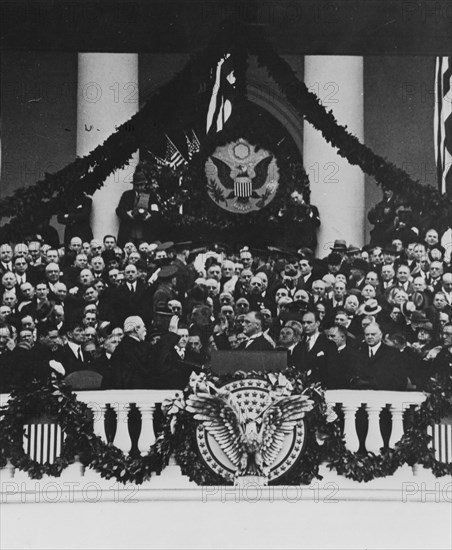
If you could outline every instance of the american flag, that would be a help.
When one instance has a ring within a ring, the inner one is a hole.
[[[177,168],[184,164],[187,164],[187,162],[178,149],[167,135],[166,136],[167,140],[167,144],[165,157],[165,161],[168,166],[173,169]]]
[[[440,193],[452,198],[452,93],[451,89],[452,71],[452,57],[438,57],[436,63],[435,92],[435,98],[434,137],[438,187]]]
[[[191,133],[191,137],[189,136],[185,133],[185,136],[187,144],[188,160],[191,160],[194,155],[199,152],[200,148],[200,143],[196,134],[192,128]]]
[[[147,151],[151,157],[157,165],[162,166],[168,167],[172,169],[175,169],[187,163],[186,159],[182,155],[179,150],[168,136],[169,135],[165,135],[167,140],[165,157],[163,158],[155,154],[147,148]]]
[[[231,100],[234,94],[235,82],[234,69],[229,52],[225,57],[220,60],[217,65],[215,75],[215,79],[212,90],[212,93],[207,114],[206,133],[213,133],[220,132],[232,113],[232,104]]]

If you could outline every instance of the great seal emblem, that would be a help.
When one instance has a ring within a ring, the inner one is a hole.
[[[234,142],[218,147],[205,163],[205,172],[207,179],[207,190],[210,198],[219,206],[228,211],[240,214],[244,214],[261,209],[269,204],[275,196],[279,185],[279,171],[276,157],[265,149],[259,149],[251,144],[246,140],[242,138]]]

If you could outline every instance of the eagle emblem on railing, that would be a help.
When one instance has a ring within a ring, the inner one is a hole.
[[[185,408],[199,422],[197,434],[201,455],[212,469],[231,479],[243,476],[261,476],[267,479],[275,479],[284,473],[295,461],[301,453],[305,435],[303,418],[313,408],[314,402],[304,395],[290,395],[285,384],[275,389],[267,381],[254,379],[243,379],[216,389],[213,385],[197,388],[187,397]]]
[[[218,206],[232,212],[244,214],[263,208],[273,200],[279,186],[279,172],[276,157],[268,151],[256,148],[243,138],[237,141],[217,148],[206,162],[205,169],[207,180],[207,190],[210,197]]]

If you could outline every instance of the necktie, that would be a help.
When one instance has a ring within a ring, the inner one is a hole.
[[[185,350],[181,349],[178,349],[178,352],[181,359],[184,359],[185,355]]]
[[[374,353],[372,349],[370,347],[369,350],[369,356],[371,359],[374,355]]]
[[[130,292],[133,294],[134,292],[134,288],[132,284],[130,284],[129,287]]]
[[[83,357],[81,347],[79,347],[78,350],[77,356],[79,360],[83,362]]]

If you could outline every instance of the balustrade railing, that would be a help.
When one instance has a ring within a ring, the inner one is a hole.
[[[426,399],[426,394],[417,392],[399,392],[359,390],[330,390],[326,392],[326,401],[334,406],[343,416],[343,429],[345,442],[348,449],[354,452],[365,449],[378,455],[382,447],[392,447],[404,434],[404,416],[407,410],[422,403]],[[145,454],[155,441],[156,412],[164,400],[174,396],[175,390],[109,390],[105,391],[76,391],[78,399],[87,404],[92,413],[94,432],[103,439],[112,443],[126,453],[132,452]],[[30,423],[25,426],[24,449],[33,458],[40,462],[53,462],[58,455],[65,436],[59,426],[47,420],[43,423]],[[429,431],[437,458],[444,462],[452,462],[452,425],[450,419],[445,419],[444,423],[432,426]],[[381,428],[384,413],[388,430],[386,437]],[[0,396],[0,406],[5,406],[9,396],[4,394]],[[365,421],[360,423],[359,414]]]

